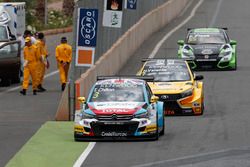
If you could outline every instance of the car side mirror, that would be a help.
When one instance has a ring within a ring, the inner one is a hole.
[[[153,95],[150,100],[151,103],[154,103],[158,101],[159,99],[159,97],[154,95]]]
[[[184,40],[178,40],[177,43],[178,45],[183,46],[184,44]]]
[[[16,36],[11,34],[10,37],[11,42],[12,41],[16,40]]]
[[[237,43],[238,42],[234,40],[230,40],[230,45],[236,45]]]
[[[80,103],[85,103],[86,101],[85,97],[79,97],[77,98]]]
[[[203,75],[195,75],[194,80],[203,80],[204,79]]]

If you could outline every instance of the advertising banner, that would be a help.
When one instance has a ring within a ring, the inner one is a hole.
[[[76,57],[76,66],[90,66],[94,64],[94,59],[95,49],[97,41],[97,34],[98,14],[98,10],[96,9],[87,9],[79,8],[78,11],[78,15],[77,34],[77,38]]]
[[[128,10],[129,9],[135,10],[137,6],[137,0],[125,0],[126,2],[125,1],[125,6]]]
[[[108,27],[110,27],[121,28],[122,24],[122,20],[123,0],[105,0],[104,3],[104,7],[103,22],[103,26]]]

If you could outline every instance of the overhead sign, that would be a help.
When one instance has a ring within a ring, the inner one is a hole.
[[[136,9],[137,5],[137,0],[126,0],[126,3],[125,4],[127,9],[134,9],[132,10]]]
[[[120,28],[122,24],[122,17],[123,11],[122,13],[123,5],[123,0],[105,0],[104,3],[104,7],[103,22],[103,26],[110,27]]]
[[[98,10],[96,9],[87,9],[79,8],[78,11],[78,15],[77,34],[76,62],[76,66],[90,66],[94,64],[94,57],[97,38],[97,34],[98,14]]]

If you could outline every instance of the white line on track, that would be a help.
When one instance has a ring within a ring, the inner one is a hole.
[[[162,45],[169,37],[183,26],[195,15],[196,11],[200,6],[203,2],[205,0],[200,0],[193,9],[191,13],[186,19],[173,29],[164,36],[157,44],[152,52],[149,56],[148,58],[154,58]]]
[[[177,166],[177,164],[177,162],[186,161],[191,160],[188,162],[196,167],[194,159],[199,159],[199,162],[203,162],[200,160],[206,161],[220,158],[227,157],[237,156],[240,155],[249,154],[249,148],[233,148],[231,149],[225,149],[212,152],[198,154],[196,155],[185,156],[180,158],[171,159],[167,160],[158,161],[150,163],[143,164],[132,166],[133,167],[145,167],[158,166],[162,166],[167,165],[171,163],[176,164],[176,165],[173,166]],[[190,166],[188,165],[180,164],[179,166]]]
[[[188,8],[189,10],[189,8],[192,4],[194,0],[190,0],[183,10],[180,14],[179,16],[183,16],[184,14],[187,10]]]
[[[215,26],[214,25],[215,23],[219,13],[223,0],[219,0],[218,5],[217,3],[215,14],[214,14],[212,19],[209,25],[209,27]]]
[[[6,93],[18,90],[19,88],[20,90],[22,86],[18,86],[11,88],[4,91],[0,93],[0,96]],[[44,78],[47,78],[52,76],[58,73],[60,71],[57,70],[55,71],[54,71],[45,75]]]
[[[170,31],[169,33],[164,36],[162,40],[158,42],[152,53],[150,54],[149,58],[154,58],[156,54],[162,45],[171,35],[185,24],[195,15],[196,11],[201,4],[202,4],[204,0],[200,0],[199,2],[194,8],[189,16],[190,17],[188,17],[180,24],[175,28]],[[88,155],[94,147],[96,143],[97,142],[91,142],[85,150],[78,159],[75,163],[73,167],[80,167],[84,162]]]
[[[81,166],[87,157],[94,147],[96,143],[97,142],[90,142],[87,147],[84,151],[80,156],[73,166],[74,167],[81,167]]]

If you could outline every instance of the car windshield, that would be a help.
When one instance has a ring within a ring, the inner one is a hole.
[[[144,99],[143,86],[141,85],[125,83],[126,82],[122,83],[115,83],[101,84],[97,84],[94,89],[90,99],[90,102],[134,102],[142,102],[146,101]]]
[[[163,82],[171,82],[186,81],[191,79],[190,76],[187,66],[185,63],[178,63],[173,61],[173,63],[169,61],[167,62],[162,62],[162,64],[156,63],[149,63],[145,65],[143,70],[142,73],[143,76],[152,76],[154,77],[154,81]]]
[[[202,32],[196,33],[198,32],[193,32],[189,34],[187,39],[187,43],[190,44],[195,44],[193,45],[198,44],[222,44],[226,43],[225,37],[224,37],[223,33],[219,32],[211,32],[213,33],[205,32],[207,33]]]

